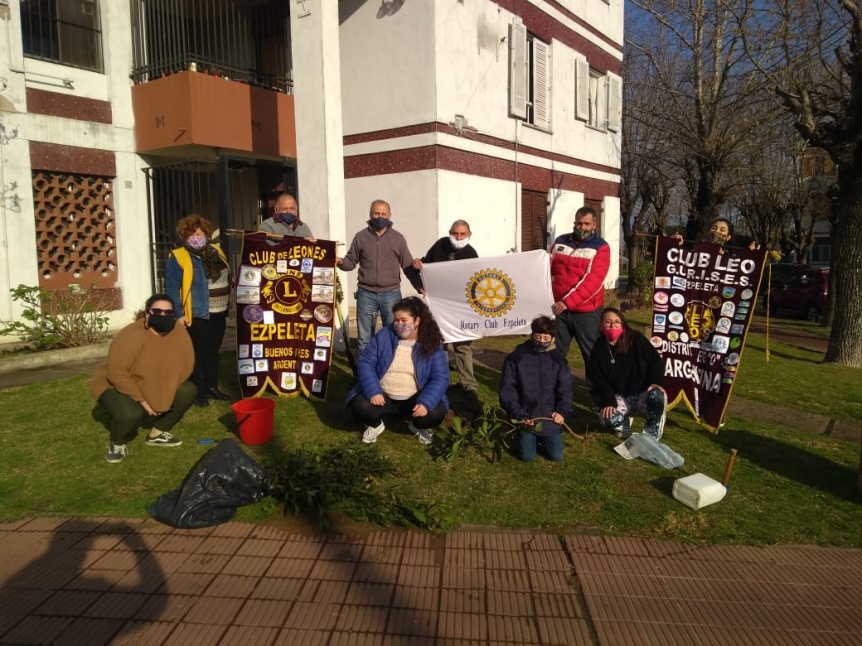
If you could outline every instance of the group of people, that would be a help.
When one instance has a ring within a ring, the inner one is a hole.
[[[597,217],[592,207],[577,210],[573,232],[556,238],[550,250],[554,317],[540,316],[531,323],[532,336],[505,358],[498,400],[508,416],[523,422],[517,440],[520,458],[531,462],[541,449],[550,460],[562,460],[564,419],[573,411],[573,382],[566,358],[572,340],[576,340],[586,365],[594,404],[604,424],[622,436],[631,432],[630,419],[634,413],[647,417],[644,430],[658,438],[662,435],[667,399],[661,385],[661,360],[647,339],[631,328],[620,310],[604,307],[604,282],[611,262],[608,244],[596,233]],[[146,445],[179,446],[182,442],[170,432],[191,405],[207,406],[210,400],[229,399],[218,387],[218,354],[224,334],[230,294],[229,266],[224,253],[212,240],[213,226],[203,217],[194,215],[181,219],[176,230],[182,243],[168,258],[165,294],[153,294],[134,323],[123,329],[112,342],[106,362],[94,374],[91,390],[97,403],[92,416],[110,430],[107,462],[121,462],[139,428],[149,428]],[[365,426],[361,442],[374,443],[385,429],[385,417],[406,418],[409,429],[422,444],[432,443],[432,429],[441,423],[448,409],[449,363],[442,334],[422,297],[401,298],[401,271],[420,294],[425,294],[420,272],[424,264],[479,257],[470,243],[471,231],[468,222],[456,219],[446,236],[435,242],[422,259],[413,257],[402,234],[393,229],[390,205],[381,199],[371,203],[367,228],[356,234],[346,254],[336,262],[345,272],[357,268],[357,315],[358,341],[357,382],[347,397],[347,406]],[[289,194],[277,198],[272,216],[258,227],[269,234],[314,239],[310,227],[300,220],[297,200]],[[475,413],[481,412],[470,342],[452,344],[455,366],[467,403]],[[375,334],[375,320],[379,316],[383,327]]]

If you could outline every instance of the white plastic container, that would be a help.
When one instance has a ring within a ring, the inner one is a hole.
[[[686,477],[678,479],[674,482],[672,493],[676,500],[689,507],[696,510],[719,501],[725,497],[727,491],[726,487],[719,482],[701,473],[697,473]]]

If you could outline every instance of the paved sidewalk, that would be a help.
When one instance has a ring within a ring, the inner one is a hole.
[[[254,524],[232,523],[205,530],[175,530],[148,520],[35,519],[0,526],[0,641],[4,644],[102,644],[379,645],[499,645],[506,644],[597,645],[860,644],[862,633],[862,550],[810,548],[697,547],[659,541],[510,531],[462,531],[440,536],[416,532],[381,531],[362,536],[306,536]]]

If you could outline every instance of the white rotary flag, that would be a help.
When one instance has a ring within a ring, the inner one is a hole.
[[[431,263],[425,263],[421,273],[426,293],[426,301],[447,342],[467,341],[489,336],[530,334],[530,322],[541,314],[553,317],[552,310],[553,300],[551,288],[550,261],[548,253],[542,249],[528,252],[491,257]]]

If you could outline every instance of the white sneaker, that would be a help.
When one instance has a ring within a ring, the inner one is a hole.
[[[361,440],[364,443],[368,444],[372,444],[376,442],[378,437],[385,429],[385,425],[381,420],[381,423],[376,427],[367,426],[365,431],[363,433]]]
[[[407,425],[409,429],[422,445],[431,445],[433,438],[432,432],[428,429],[418,429],[411,422]]]

